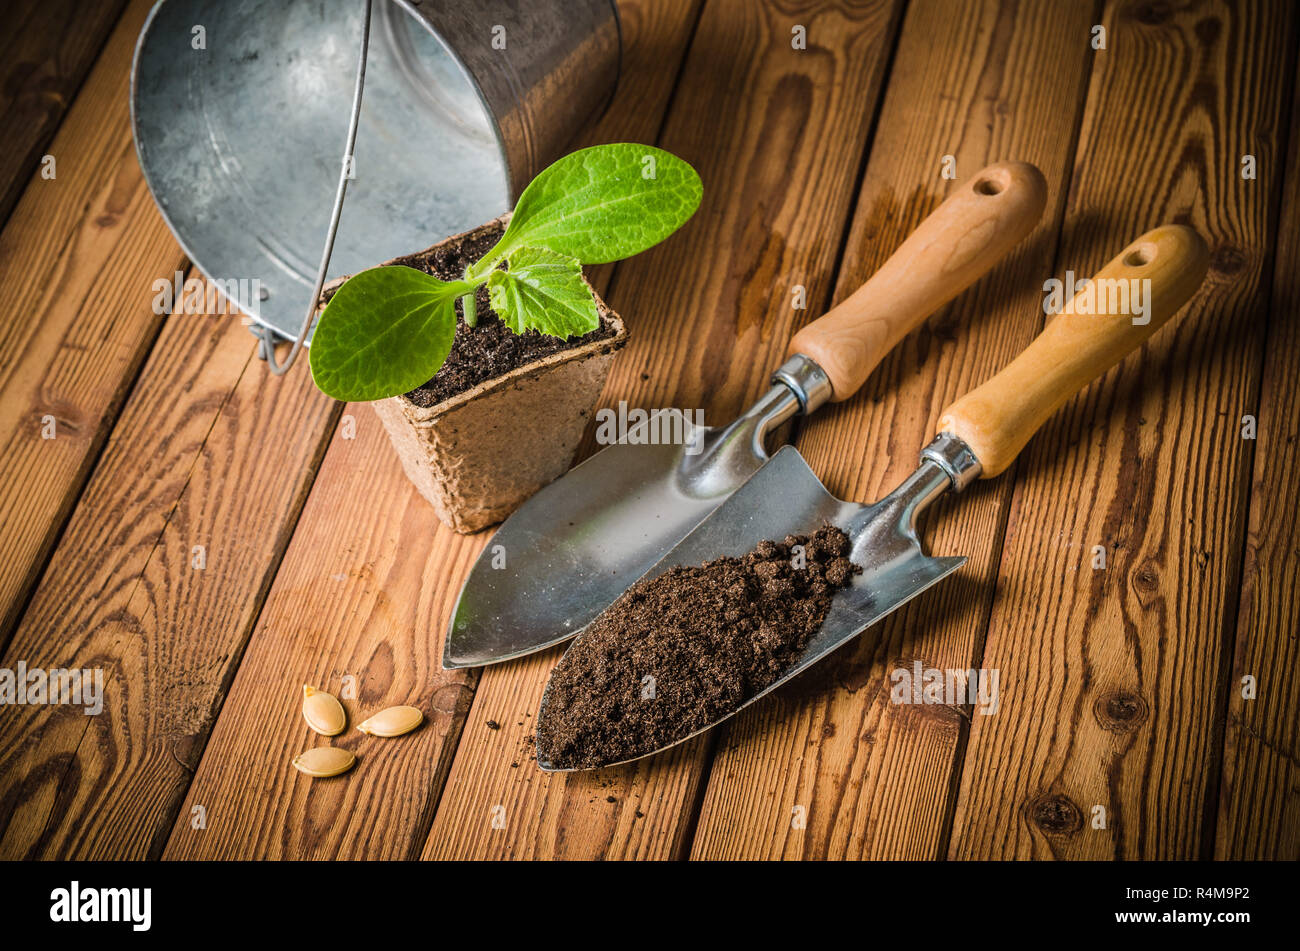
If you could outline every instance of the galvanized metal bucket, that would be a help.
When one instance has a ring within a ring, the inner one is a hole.
[[[264,332],[294,339],[310,305],[330,216],[348,134],[359,38],[368,30],[369,63],[362,57],[365,84],[347,193],[327,276],[347,275],[488,221],[505,211],[532,177],[561,154],[575,132],[607,105],[619,74],[620,36],[614,0],[373,0],[372,15],[363,0],[161,0],[151,12],[137,43],[131,83],[133,133],[146,181],[167,223],[190,258],[211,282],[258,281],[257,299],[235,301]]]

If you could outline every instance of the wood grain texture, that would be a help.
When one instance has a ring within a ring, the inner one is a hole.
[[[459,536],[444,527],[407,479],[372,409],[363,405],[346,409],[357,427],[356,440],[336,440],[331,446],[168,844],[165,857],[410,858],[420,853],[465,720],[477,673],[442,671],[438,652],[464,576],[490,535]],[[653,140],[672,90],[679,60],[698,13],[694,0],[621,4],[626,58],[617,97],[605,120],[589,133],[588,141]],[[342,694],[344,675],[356,677],[357,697],[343,697],[351,728],[336,741],[357,751],[360,763],[343,779],[312,782],[289,767],[293,755],[325,741],[308,731],[297,712],[303,683]],[[395,739],[364,738],[351,729],[368,713],[395,703],[423,708],[429,721],[413,735]],[[190,811],[202,804],[211,818],[205,830],[191,828]],[[603,268],[591,276],[602,287],[611,272]]]
[[[131,139],[127,90],[133,44],[150,2],[137,0],[120,21],[50,147],[60,156],[56,180],[33,179],[0,236],[0,375],[0,649],[6,643],[19,613],[79,493],[134,377],[163,322],[151,310],[151,283],[182,266],[184,259],[153,204],[138,167]],[[53,416],[57,438],[42,439],[43,419]]]
[[[333,403],[315,390],[305,373],[277,380],[256,359],[254,338],[236,317],[177,316],[169,318],[9,647],[3,665],[103,669],[104,711],[89,717],[78,708],[21,705],[0,710],[0,855],[4,857],[141,858],[159,855],[309,485],[335,413]]]
[[[626,319],[632,336],[606,387],[606,400],[651,407],[702,407],[710,424],[731,419],[764,391],[797,322],[809,315],[791,309],[791,288],[801,283],[810,302],[825,301],[898,18],[897,3],[759,3],[723,0],[706,4],[659,145],[692,162],[704,180],[704,201],[692,222],[665,244],[618,267],[607,299]],[[591,774],[543,774],[529,761],[522,779],[511,766],[519,738],[466,733],[424,852],[425,858],[514,857],[676,857],[684,854],[708,755],[707,739],[630,767]],[[484,669],[467,728],[504,711],[535,713],[545,679],[559,652],[537,659]],[[799,24],[807,30],[807,50],[792,49],[792,29]],[[506,827],[496,829],[486,818],[498,804],[506,811]]]
[[[1228,701],[1223,774],[1217,821],[1215,858],[1300,860],[1300,677],[1300,557],[1300,350],[1300,173],[1300,99],[1295,98],[1299,83],[1292,87],[1289,163],[1283,177],[1285,197],[1278,233],[1260,401],[1257,414],[1258,429],[1235,647],[1227,683]],[[1243,698],[1243,677],[1254,677],[1257,687],[1255,699]]]
[[[54,154],[57,170],[64,156],[60,153],[46,153],[45,149],[123,9],[126,0],[99,0],[90,4],[73,0],[10,0],[4,11],[5,31],[0,38],[0,127],[6,131],[0,142],[0,225],[6,220],[25,184],[45,154]]]
[[[1089,55],[1079,41],[1095,18],[1088,7],[1051,2],[954,4],[924,0],[910,3],[835,292],[836,300],[853,291],[944,198],[941,156],[955,156],[959,187],[992,159],[1016,158],[1037,164],[1050,184],[1047,210],[1039,227],[993,273],[899,344],[854,400],[818,411],[805,425],[796,444],[829,489],[842,498],[864,501],[882,497],[912,472],[943,405],[1011,360],[1043,323],[1038,284],[1051,265],[1086,82]],[[923,534],[930,552],[971,558],[960,572],[739,718],[721,737],[693,843],[692,858],[934,858],[942,854],[955,783],[954,771],[971,714],[968,707],[891,704],[889,673],[919,660],[925,667],[967,669],[978,655],[1010,484],[978,485],[933,512]],[[1048,72],[1020,68],[1040,61],[1059,65]]]
[[[1000,671],[1001,703],[996,716],[973,718],[948,854],[960,858],[1191,858],[1208,854],[1214,832],[1209,808],[1217,792],[1225,677],[1234,621],[1253,444],[1240,438],[1240,416],[1253,405],[1259,382],[1265,297],[1260,292],[1274,238],[1282,155],[1278,139],[1288,105],[1274,76],[1290,73],[1296,23],[1292,4],[1194,2],[1178,6],[1117,3],[1107,6],[1108,49],[1095,62],[1057,270],[1087,274],[1139,232],[1159,222],[1189,223],[1212,247],[1211,271],[1203,291],[1174,323],[1052,419],[1020,459],[982,667]],[[1258,181],[1242,181],[1239,158],[1256,154],[1262,171]],[[1106,568],[1093,570],[1093,546],[1104,546]],[[1094,827],[1098,806],[1105,808],[1105,828]]]
[[[653,252],[590,275],[632,330],[601,404],[703,407],[711,423],[727,419],[761,392],[792,331],[849,294],[945,196],[939,157],[955,156],[959,185],[990,159],[1022,158],[1040,165],[1052,186],[1045,223],[992,275],[904,340],[851,401],[821,410],[797,435],[800,449],[831,490],[845,498],[876,498],[910,471],[944,404],[1008,363],[1042,325],[1042,279],[1089,273],[1140,232],[1167,220],[1194,225],[1213,245],[1208,290],[1145,348],[1051,419],[1009,473],[938,505],[923,533],[930,552],[971,556],[964,570],[721,731],[631,767],[562,777],[539,772],[530,758],[537,702],[558,650],[478,673],[444,673],[436,657],[457,591],[489,533],[463,538],[442,528],[406,480],[372,410],[324,401],[305,372],[273,380],[253,358],[248,332],[228,319],[154,317],[150,282],[185,264],[144,188],[130,139],[126,88],[132,46],[151,1],[91,3],[78,30],[39,30],[68,16],[67,0],[19,1],[0,40],[0,112],[13,134],[0,149],[0,221],[21,192],[0,238],[0,652],[0,666],[101,666],[107,706],[99,717],[64,706],[0,706],[0,858],[466,858],[998,858],[1300,858],[1297,445],[1300,410],[1300,101],[1295,100],[1299,12],[1291,2],[978,0],[623,1],[625,65],[615,106],[578,145],[617,140],[656,142],[690,159],[705,177],[705,204],[687,229]],[[890,702],[890,672],[914,663],[940,668],[992,667],[1000,674],[999,712]],[[332,742],[308,732],[298,712],[303,682],[343,694],[350,729]],[[345,778],[311,782],[288,765],[297,752],[329,741],[358,751],[358,767]],[[402,739],[361,737],[354,725],[390,702],[421,705],[429,722]],[[58,155],[58,179],[31,177],[42,151]],[[807,287],[809,310],[791,313],[791,285]],[[1108,49],[1090,50],[1092,24],[1108,26]],[[1259,417],[1259,440],[1241,439],[1242,415]],[[808,27],[808,51],[790,49],[794,24]],[[1258,159],[1258,180],[1239,178],[1245,153]],[[1258,678],[1258,700],[1240,697],[1245,674]],[[57,418],[57,439],[40,439],[44,415]],[[1091,829],[1095,805],[1107,808],[1107,829]],[[1104,546],[1107,569],[1092,570],[1093,545]],[[194,544],[205,545],[206,568],[191,568]]]
[[[408,858],[419,843],[451,756],[444,743],[463,718],[471,689],[470,675],[442,671],[438,657],[442,629],[479,538],[456,535],[444,527],[398,466],[382,423],[365,403],[346,406],[343,424],[355,426],[355,439],[336,433],[235,676],[163,855],[170,859],[289,858]],[[330,741],[310,731],[299,713],[304,683],[337,695],[348,713],[348,731]],[[322,744],[344,747],[357,753],[359,764],[345,778],[312,781],[289,766],[294,755]],[[397,740],[362,736],[354,727],[373,712],[395,704],[415,705],[426,714],[425,726]],[[196,829],[190,819],[201,806],[207,826]]]

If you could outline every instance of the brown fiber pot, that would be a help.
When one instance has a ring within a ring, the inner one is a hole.
[[[616,336],[549,355],[487,381],[431,407],[422,407],[402,396],[371,403],[386,429],[407,475],[444,523],[459,533],[471,533],[502,520],[531,495],[569,469],[618,350],[627,342],[627,331],[621,319],[596,295],[598,310],[614,326]],[[506,219],[501,219],[446,239],[423,252],[396,258],[386,264],[408,264],[439,247],[472,239]]]

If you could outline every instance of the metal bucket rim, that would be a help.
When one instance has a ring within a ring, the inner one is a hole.
[[[144,154],[144,147],[137,115],[139,67],[145,45],[158,13],[169,0],[158,0],[151,8],[137,37],[133,52],[129,84],[129,104],[133,143],[143,178],[158,211],[192,267],[198,270],[208,282],[214,279],[203,267],[176,223],[166,210]],[[499,121],[484,96],[481,85],[470,72],[462,57],[457,54],[427,17],[407,0],[378,0],[382,3],[392,3],[417,22],[431,35],[455,65],[461,76],[473,91],[480,108],[489,121],[505,174],[506,186],[509,193],[511,178],[510,160]],[[266,322],[259,313],[251,312],[240,301],[230,300],[230,304],[257,326],[282,339],[288,339],[281,330]],[[620,26],[619,58],[621,68],[621,30]],[[310,348],[310,335],[303,345]],[[617,19],[616,4],[611,1]],[[518,197],[510,194],[511,201]]]
[[[144,49],[159,12],[169,0],[156,0],[142,25],[134,46],[129,81],[129,109],[133,143],[141,173],[156,208],[191,266],[209,281],[214,280],[200,262],[189,242],[165,207],[145,154],[145,146],[141,134],[138,114],[140,65]],[[518,199],[512,184],[514,180],[511,158],[499,119],[484,95],[482,86],[469,69],[465,61],[452,47],[426,14],[418,9],[408,0],[377,0],[381,3],[391,2],[422,26],[454,63],[461,77],[467,82],[491,128],[504,174],[508,200],[512,203]],[[607,113],[615,97],[623,66],[623,33],[620,13],[616,0],[607,0],[614,21],[617,51],[613,81],[602,105],[588,121],[594,124]],[[249,320],[255,333],[260,330],[281,339],[289,339],[282,330],[268,323],[259,313],[250,311],[241,301],[231,299],[230,304]],[[303,347],[310,348],[310,334]]]

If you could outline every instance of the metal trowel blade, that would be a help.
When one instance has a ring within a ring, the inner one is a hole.
[[[932,498],[946,489],[948,477],[936,468],[923,467],[897,490],[873,505],[844,502],[829,493],[793,446],[784,446],[763,468],[705,519],[643,577],[654,578],[673,567],[699,565],[722,556],[744,556],[765,539],[779,540],[788,535],[809,535],[828,522],[847,532],[851,542],[850,559],[864,570],[844,589],[836,593],[825,621],[798,658],[781,678],[718,720],[639,759],[688,740],[721,723],[802,672],[964,564],[966,557],[933,558],[923,553],[916,531],[915,516],[923,498]],[[546,697],[544,693],[538,715],[539,731],[546,720]],[[538,764],[544,770],[561,771],[539,757]]]
[[[727,427],[691,426],[691,438],[674,444],[627,441],[610,445],[534,495],[508,518],[478,558],[462,590],[447,631],[441,662],[446,669],[479,666],[520,657],[562,642],[575,635],[761,467],[769,458],[762,442],[774,418],[791,415],[796,401],[781,387]],[[627,434],[634,441],[649,421]]]

